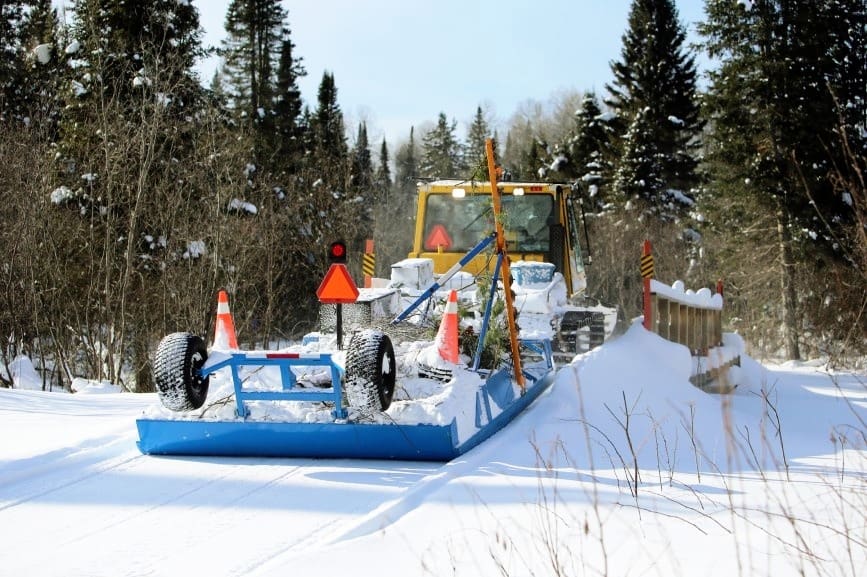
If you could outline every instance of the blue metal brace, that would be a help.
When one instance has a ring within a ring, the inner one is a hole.
[[[498,254],[496,266],[493,273],[488,300],[486,306],[478,341],[472,369],[477,372],[481,361],[481,357],[484,347],[484,343],[488,329],[493,306],[494,299],[497,291],[497,283],[499,276],[504,253],[500,252]]]
[[[230,367],[234,386],[237,416],[245,419],[250,413],[244,401],[302,401],[311,402],[324,401],[333,403],[334,407],[332,411],[333,416],[338,419],[346,418],[347,412],[343,406],[341,381],[343,369],[332,360],[331,354],[325,353],[305,355],[291,353],[250,352],[246,353],[232,353],[229,358],[204,367],[201,371],[202,378],[226,367]],[[239,369],[243,366],[275,366],[280,367],[282,390],[254,391],[244,389]],[[293,390],[298,382],[291,368],[299,367],[322,366],[330,368],[332,385],[330,389],[320,391],[302,390]]]
[[[408,307],[393,320],[390,324],[397,324],[404,320],[421,304],[431,297],[449,280],[476,256],[484,250],[496,237],[496,232],[492,232],[491,234],[483,239],[473,248],[458,262],[447,271],[427,289]]]

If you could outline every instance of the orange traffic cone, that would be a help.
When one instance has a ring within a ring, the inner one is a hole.
[[[229,307],[228,296],[225,290],[220,290],[218,294],[218,303],[214,342],[213,348],[219,350],[238,349],[233,320]]]
[[[442,320],[436,338],[436,343],[438,351],[442,359],[457,364],[459,360],[458,333],[458,318],[457,295],[456,291],[452,290],[449,295]]]

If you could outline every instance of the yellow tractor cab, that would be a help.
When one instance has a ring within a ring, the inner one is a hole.
[[[581,295],[586,287],[586,277],[579,242],[579,206],[571,187],[563,184],[504,182],[497,184],[501,195],[503,226],[510,261],[531,261],[551,263],[564,278],[569,298]],[[411,258],[431,259],[434,274],[444,274],[494,229],[492,198],[490,182],[475,182],[455,180],[441,180],[419,185],[416,225]],[[496,262],[489,252],[474,257],[463,269],[473,275],[493,268]]]

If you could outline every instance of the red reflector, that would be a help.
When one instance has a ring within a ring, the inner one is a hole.
[[[442,224],[438,224],[433,227],[425,240],[425,249],[428,250],[439,250],[437,249],[448,250],[452,245],[452,239]]]
[[[354,303],[357,299],[359,295],[359,291],[349,273],[348,269],[342,264],[336,263],[331,265],[317,292],[317,296],[322,303],[331,304],[345,304]]]

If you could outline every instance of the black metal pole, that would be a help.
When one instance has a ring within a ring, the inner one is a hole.
[[[342,304],[339,303],[335,305],[336,307],[336,327],[337,349],[342,350],[343,331],[342,330]]]

